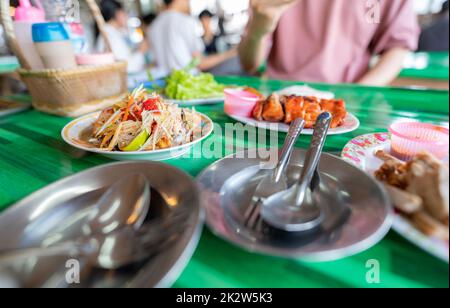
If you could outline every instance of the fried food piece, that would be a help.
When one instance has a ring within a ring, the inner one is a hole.
[[[342,100],[329,100],[321,99],[320,104],[322,111],[323,112],[327,111],[331,113],[332,117],[331,128],[335,128],[340,126],[343,124],[348,113],[347,112],[345,102]]]
[[[444,240],[449,241],[449,228],[435,219],[425,211],[421,211],[411,216],[411,219],[414,225],[426,235],[435,237]]]
[[[273,94],[265,101],[262,112],[262,117],[265,121],[274,122],[282,122],[285,116],[283,106],[280,100],[280,99],[279,95],[275,94]]]
[[[404,190],[407,188],[408,184],[406,178],[406,171],[401,168],[396,164],[394,164],[390,161],[383,164],[375,173],[375,177],[380,181],[386,183],[391,186]]]
[[[405,164],[404,163],[404,162],[400,160],[386,152],[384,151],[380,150],[375,152],[375,156],[386,163],[387,163],[398,166],[399,167]]]
[[[403,162],[385,153],[379,151],[375,155],[386,162],[374,173],[377,179],[387,184],[397,188],[409,194],[419,197],[423,202],[423,208],[428,215],[443,225],[448,225],[449,215],[449,168],[429,153],[421,153],[417,155],[409,162]],[[396,207],[405,213],[411,214],[409,206],[405,205],[406,201],[404,200]],[[399,196],[397,192],[390,191],[391,195],[399,202]],[[428,220],[422,218],[422,222]]]
[[[427,153],[420,153],[411,161],[407,163],[408,172],[406,178],[408,184],[407,191],[419,195],[424,201],[424,205],[428,213],[434,218],[441,222],[448,220],[449,214],[449,169],[433,156]]]
[[[420,211],[423,209],[423,200],[419,196],[409,193],[394,186],[387,184],[384,185],[390,195],[395,208],[406,214],[411,215]]]

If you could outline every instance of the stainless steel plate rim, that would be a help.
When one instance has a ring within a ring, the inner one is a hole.
[[[206,215],[205,220],[206,224],[213,234],[226,241],[249,252],[269,255],[272,256],[300,260],[308,262],[323,262],[332,261],[357,254],[370,248],[384,238],[390,230],[393,222],[393,216],[394,212],[392,207],[387,208],[387,213],[379,227],[375,232],[361,241],[348,247],[332,250],[317,252],[299,253],[276,247],[264,246],[259,245],[242,236],[238,235],[235,231],[230,230],[230,225],[226,223],[227,232],[222,231],[209,214],[203,200],[201,200],[202,206],[205,210]],[[222,161],[231,159],[236,156],[243,157],[242,152],[229,155],[211,165],[203,170],[197,177],[197,182],[202,192],[205,190],[202,186],[202,180],[205,176],[212,168],[216,172],[220,172],[217,167]],[[390,200],[387,194],[380,184],[373,180],[373,184],[378,188],[380,193],[386,202],[386,204],[390,204]],[[355,167],[328,153],[323,153],[323,155],[330,158],[339,160],[346,164],[350,168],[354,169],[361,173],[363,172]],[[221,206],[219,203],[213,206]]]

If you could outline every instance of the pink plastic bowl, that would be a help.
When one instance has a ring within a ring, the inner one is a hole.
[[[441,160],[447,157],[449,153],[449,130],[439,126],[416,122],[399,122],[390,126],[389,130],[392,135],[392,154],[398,158],[407,161],[412,159],[417,154],[424,151],[427,151],[431,153]]]
[[[254,108],[256,104],[261,98],[254,94],[241,89],[224,89],[225,96],[225,100],[224,109],[226,114],[230,115],[247,117],[251,117]]]
[[[102,65],[111,64],[115,62],[115,58],[113,54],[111,53],[101,53],[99,54],[84,54],[76,55],[76,60],[78,65],[82,66],[87,65],[85,66],[92,65]]]

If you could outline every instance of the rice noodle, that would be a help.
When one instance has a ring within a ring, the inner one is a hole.
[[[127,146],[145,129],[148,133],[149,137],[140,148],[139,151],[151,150],[155,150],[160,147],[164,148],[179,145],[190,142],[197,137],[192,135],[199,126],[197,121],[201,119],[195,110],[181,109],[176,105],[163,102],[162,98],[155,94],[147,94],[142,85],[131,93],[127,99],[115,105],[114,110],[116,110],[94,134],[91,139],[93,145],[99,144],[106,139],[107,149],[111,151],[115,150],[117,145],[120,150]],[[150,108],[144,102],[151,99],[155,101],[156,105]],[[127,121],[123,122],[123,112],[129,114]],[[111,141],[104,138],[113,134]],[[145,108],[154,109],[158,110],[145,110]]]

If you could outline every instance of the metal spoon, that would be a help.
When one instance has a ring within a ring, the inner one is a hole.
[[[318,206],[320,202],[320,195],[316,193],[311,193],[311,183],[319,181],[316,172],[326,138],[327,133],[331,123],[332,117],[330,113],[326,112],[318,116],[311,145],[306,155],[304,166],[299,181],[289,189],[278,193],[265,200],[262,209],[261,214],[264,220],[270,225],[279,229],[291,232],[300,232],[310,230],[318,226],[322,222],[323,218],[322,212]],[[317,187],[317,182],[313,184]]]
[[[88,222],[83,228],[84,235],[99,234],[108,234],[125,226],[131,226],[136,230],[140,228],[145,220],[149,210],[151,196],[150,191],[150,186],[145,176],[141,174],[132,174],[125,177],[110,187],[102,196],[99,201],[97,206],[93,208],[88,218]]]
[[[74,240],[45,248],[28,248],[4,252],[0,252],[0,268],[4,265],[22,258],[50,257],[67,255],[71,257],[83,257],[88,259],[90,265],[105,269],[115,270],[126,265],[141,261],[160,251],[177,238],[178,235],[185,229],[188,222],[186,212],[180,211],[157,221],[153,221],[143,225],[140,229],[136,230],[131,226],[126,226],[109,234],[97,234],[90,237],[84,237]]]
[[[150,204],[150,190],[148,181],[142,174],[133,174],[123,178],[110,187],[102,196],[96,206],[88,217],[86,223],[81,227],[84,235],[84,237],[77,240],[60,243],[46,243],[45,247],[26,248],[0,253],[0,265],[13,261],[18,258],[43,257],[62,255],[66,254],[73,255],[87,255],[92,254],[103,247],[103,251],[98,256],[97,262],[101,267],[108,268],[108,257],[106,253],[107,248],[111,251],[117,241],[118,236],[123,236],[120,232],[114,232],[121,229],[137,230],[141,227],[148,213]]]
[[[288,186],[285,171],[290,159],[295,143],[299,136],[305,125],[305,120],[299,118],[292,122],[285,140],[277,166],[268,175],[264,177],[258,185],[253,195],[252,200],[245,214],[245,220],[244,224],[254,230],[260,219],[260,208],[264,199],[274,194],[287,189]]]

